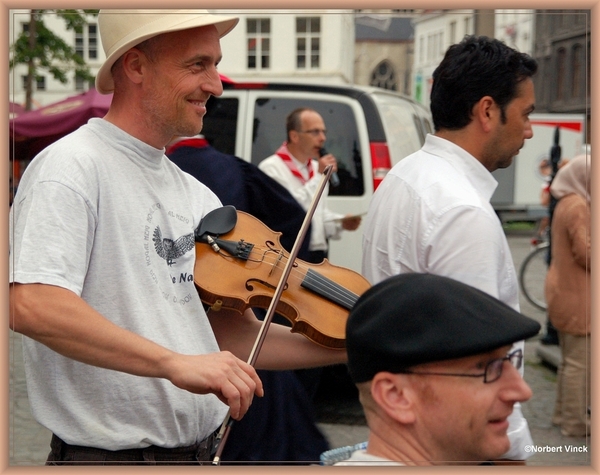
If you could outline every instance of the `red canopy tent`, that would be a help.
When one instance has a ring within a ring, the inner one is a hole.
[[[9,121],[9,133],[11,144],[11,158],[19,160],[30,160],[45,147],[84,124],[92,117],[101,117],[105,115],[112,99],[112,95],[103,95],[92,89],[87,92],[70,97],[64,100],[35,110],[22,113]]]
[[[26,110],[22,105],[13,102],[9,102],[9,119],[11,119],[27,111]]]

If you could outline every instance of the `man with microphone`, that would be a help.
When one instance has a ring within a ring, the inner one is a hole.
[[[305,210],[307,210],[319,185],[321,175],[327,166],[332,165],[334,171],[330,179],[330,186],[338,184],[336,158],[331,154],[327,153],[323,147],[326,140],[326,131],[323,119],[319,113],[309,108],[300,108],[291,112],[286,120],[287,141],[271,156],[261,161],[257,167],[286,188]],[[329,239],[339,239],[342,230],[356,231],[362,219],[357,216],[339,214],[328,209],[326,205],[326,189],[313,215],[309,248],[310,254],[309,262],[320,263],[327,255]]]

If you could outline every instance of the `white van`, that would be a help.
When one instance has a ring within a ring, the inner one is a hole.
[[[285,119],[290,112],[299,107],[311,107],[322,115],[328,132],[325,148],[337,158],[340,186],[330,189],[328,205],[332,210],[346,214],[366,214],[374,190],[393,165],[422,146],[426,135],[433,130],[429,110],[407,97],[384,89],[354,86],[326,86],[280,83],[237,83],[224,85],[223,96],[211,98],[207,106],[208,111],[204,121],[203,133],[209,142],[220,151],[240,157],[255,164],[274,153],[286,138]],[[334,263],[361,272],[362,228],[352,232],[342,232],[342,239],[330,242],[329,260]]]

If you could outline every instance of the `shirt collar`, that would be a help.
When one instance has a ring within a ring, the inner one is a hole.
[[[426,152],[438,156],[447,162],[465,176],[479,194],[489,201],[498,185],[497,181],[491,173],[484,167],[482,163],[464,149],[450,141],[428,133],[423,149]]]

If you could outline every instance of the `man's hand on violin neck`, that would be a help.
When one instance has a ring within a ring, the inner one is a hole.
[[[170,369],[168,379],[177,387],[199,394],[215,394],[219,399],[230,407],[230,416],[237,421],[243,417],[251,405],[254,395],[262,397],[264,393],[262,383],[255,370],[252,366],[236,357],[227,351],[202,355],[185,355],[177,354],[168,365]]]

